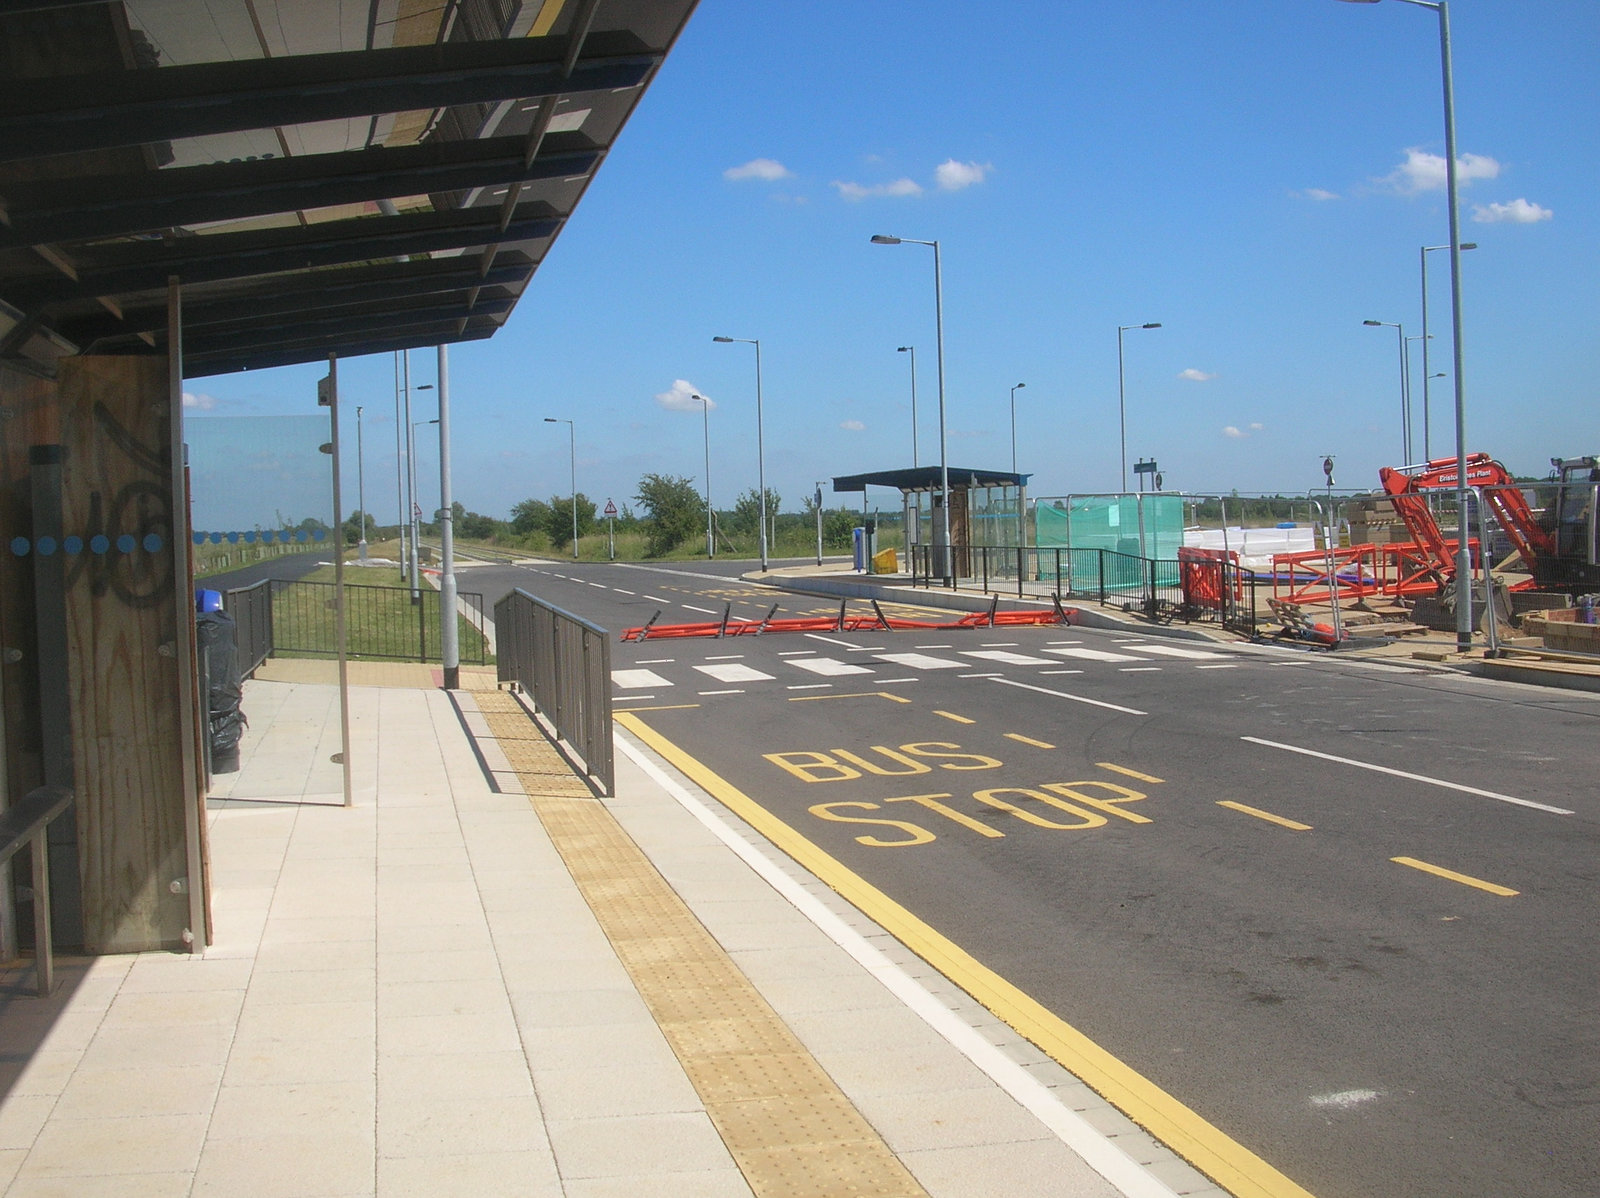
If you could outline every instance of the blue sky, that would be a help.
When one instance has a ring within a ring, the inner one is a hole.
[[[575,418],[579,490],[629,504],[645,471],[703,479],[702,415],[685,391],[709,395],[713,498],[722,507],[756,483],[755,361],[751,346],[713,344],[713,335],[761,339],[767,479],[791,511],[820,478],[911,464],[909,344],[916,346],[920,461],[938,462],[932,251],[915,245],[872,246],[874,232],[942,242],[950,463],[1009,469],[1011,386],[1017,391],[1018,464],[1036,497],[1118,489],[1117,326],[1162,322],[1125,335],[1128,457],[1158,459],[1167,490],[1301,493],[1322,483],[1321,458],[1333,453],[1340,487],[1376,487],[1378,467],[1402,460],[1398,336],[1362,320],[1396,321],[1421,334],[1419,248],[1448,242],[1437,16],[1411,4],[1294,0],[955,3],[944,0],[819,0],[783,5],[705,0],[502,333],[450,351],[455,493],[468,508],[503,517],[518,499],[567,493],[568,431],[543,417]],[[1463,232],[1464,346],[1469,450],[1487,450],[1519,473],[1544,473],[1550,457],[1600,452],[1596,379],[1600,374],[1600,135],[1600,4],[1592,0],[1456,0],[1452,7]],[[354,405],[363,403],[369,507],[385,521],[395,510],[393,361],[387,356],[340,362],[348,449],[344,507],[355,506]],[[315,366],[194,380],[195,415],[314,412]],[[1448,254],[1429,255],[1432,370],[1451,370]],[[1453,379],[1432,387],[1432,452],[1453,452]],[[1414,449],[1422,452],[1420,342],[1413,345]],[[437,453],[420,453],[424,501],[436,489]],[[413,350],[413,381],[433,381],[433,353]],[[414,397],[414,419],[433,416],[431,391]]]

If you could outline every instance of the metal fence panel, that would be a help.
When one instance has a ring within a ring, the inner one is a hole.
[[[429,589],[417,591],[415,603],[408,588],[345,585],[347,652],[352,659],[378,659],[427,662],[442,660],[440,592]],[[337,587],[335,583],[273,579],[270,583],[271,651],[329,657],[338,654],[333,608]],[[475,628],[462,629],[458,642],[460,664],[481,665],[487,661],[485,636]],[[466,592],[458,597],[470,610],[482,610],[482,595]]]
[[[241,677],[249,677],[270,655],[273,648],[272,604],[270,580],[263,580],[254,585],[225,592],[223,599],[224,609],[235,621],[238,660]]]
[[[610,633],[518,588],[497,603],[493,612],[497,631],[497,678],[502,682],[515,682],[531,697],[535,710],[550,722],[559,738],[572,748],[607,797],[614,794],[614,766],[610,676]]]

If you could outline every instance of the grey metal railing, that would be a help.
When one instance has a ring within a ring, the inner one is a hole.
[[[249,677],[272,654],[273,646],[271,580],[263,580],[250,586],[227,591],[223,596],[224,610],[235,620],[236,652],[241,677]]]
[[[536,712],[550,722],[556,734],[581,760],[587,773],[608,797],[614,793],[614,769],[609,632],[517,588],[494,606],[494,621],[497,633],[497,678],[502,682],[515,682],[531,697]]]
[[[0,814],[0,866],[6,863],[25,846],[31,849],[31,886],[34,917],[35,953],[38,996],[47,997],[54,988],[48,833],[50,823],[69,809],[74,801],[73,791],[64,787],[47,785],[33,789],[19,802]]]

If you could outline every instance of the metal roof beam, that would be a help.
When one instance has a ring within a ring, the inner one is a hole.
[[[136,176],[93,177],[14,185],[8,189],[10,227],[0,227],[0,248],[108,238],[205,222],[218,222],[393,198],[590,175],[603,157],[599,149],[544,154],[527,164],[523,138],[504,137],[475,142],[446,142],[243,163],[228,163],[167,170]]]
[[[337,352],[343,358],[436,346],[440,344],[488,339],[500,328],[499,322],[486,322],[456,335],[453,324],[430,329],[409,336],[376,338],[358,342],[328,341],[265,352],[246,349],[203,355],[184,354],[184,377],[194,379],[249,369],[259,369],[327,360],[328,352]]]
[[[488,208],[446,213],[399,214],[243,233],[216,234],[118,245],[102,264],[81,263],[77,280],[61,278],[26,282],[5,293],[4,299],[25,311],[99,296],[158,290],[174,275],[187,285],[470,248],[497,242],[528,242],[553,238],[564,221],[544,204],[526,204],[507,231],[500,232],[498,211]]]
[[[631,88],[644,83],[660,55],[639,53],[587,59],[566,74],[559,50],[546,39],[521,38],[211,63],[0,82],[0,162],[410,110],[424,97],[429,107],[447,107],[543,96]]]

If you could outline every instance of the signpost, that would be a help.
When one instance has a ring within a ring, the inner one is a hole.
[[[608,523],[608,543],[610,560],[615,560],[614,520],[618,513],[618,509],[609,497],[603,511]]]

